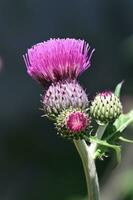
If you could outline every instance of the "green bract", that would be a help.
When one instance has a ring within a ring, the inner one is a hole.
[[[122,107],[121,103],[119,99],[116,95],[111,92],[103,92],[96,95],[96,96],[92,102],[92,104],[90,108],[90,112],[92,117],[99,123],[97,124],[105,124],[111,121],[113,121],[119,117],[119,116],[122,112]]]

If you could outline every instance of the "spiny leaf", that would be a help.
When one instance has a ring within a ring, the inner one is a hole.
[[[117,145],[113,145],[109,143],[105,140],[101,140],[95,137],[96,136],[91,136],[89,137],[90,141],[90,142],[94,142],[100,145],[111,148],[114,150],[115,150],[116,153],[116,157],[119,164],[121,160],[121,147]]]
[[[124,82],[125,81],[121,81],[116,87],[114,93],[119,99],[120,95],[121,89]]]
[[[133,111],[132,109],[129,113],[120,115],[118,119],[116,119],[116,121],[112,124],[115,126],[116,130],[116,132],[122,132],[129,124],[133,122]]]
[[[117,139],[120,135],[121,137],[121,132],[129,125],[133,122],[133,111],[132,109],[129,113],[125,114],[121,114],[119,117],[119,118],[116,119],[114,123],[109,125],[106,130],[103,138],[108,141],[116,138]]]

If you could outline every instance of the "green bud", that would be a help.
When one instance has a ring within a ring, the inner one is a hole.
[[[122,115],[122,105],[118,97],[116,96],[111,92],[103,92],[98,94],[97,94],[93,101],[92,102],[90,109],[90,113],[93,118],[97,121],[97,123],[102,125],[103,124],[107,123],[111,121],[113,121],[118,118],[121,113]]]

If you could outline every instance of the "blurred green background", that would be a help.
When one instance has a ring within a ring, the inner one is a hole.
[[[28,47],[44,40],[55,37],[71,37],[84,39],[90,43],[91,47],[96,49],[92,61],[92,66],[80,78],[80,82],[87,92],[91,100],[96,92],[107,89],[113,90],[118,82],[125,79],[125,83],[122,92],[122,99],[124,106],[124,111],[126,112],[133,107],[133,0],[113,0],[109,1],[105,0],[69,0],[65,1],[61,0],[0,0],[0,200],[85,200],[86,196],[86,186],[81,162],[72,142],[68,141],[57,136],[53,124],[46,119],[40,117],[43,113],[39,110],[40,106],[40,94],[43,92],[41,87],[27,75],[25,66],[22,57]],[[122,157],[123,156],[121,165],[115,168],[115,157],[108,158],[103,162],[98,160],[97,165],[102,193],[102,200],[133,200],[133,145],[123,145]],[[133,138],[133,126],[124,131],[127,137]]]

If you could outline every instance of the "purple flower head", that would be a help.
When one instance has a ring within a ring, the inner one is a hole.
[[[62,111],[58,116],[56,120],[55,124],[58,134],[59,134],[64,137],[71,139],[83,139],[83,137],[90,128],[91,119],[88,114],[88,111],[84,109],[78,108],[73,108],[71,107],[67,109]]]
[[[51,39],[35,45],[32,48],[28,49],[27,53],[23,56],[27,69],[27,71],[30,76],[44,85],[49,83],[56,82],[60,80],[72,79],[76,79],[79,75],[89,67],[91,63],[90,62],[94,49],[89,53],[89,49],[90,49],[89,45],[83,40],[78,39],[78,40],[74,39],[70,39],[69,38],[65,39]]]
[[[76,133],[80,132],[85,130],[88,124],[89,120],[88,121],[88,117],[85,113],[78,111],[77,112],[73,112],[69,114],[71,115],[68,115],[66,122],[67,129],[71,132]]]

